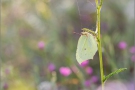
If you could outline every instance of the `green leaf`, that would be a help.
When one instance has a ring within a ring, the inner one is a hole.
[[[127,69],[128,68],[121,68],[113,72],[106,76],[104,76],[103,82],[107,81],[106,80],[114,75],[119,73]]]

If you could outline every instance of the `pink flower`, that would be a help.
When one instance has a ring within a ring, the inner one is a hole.
[[[38,44],[38,48],[40,49],[44,49],[45,43],[42,41],[41,40]]]
[[[132,61],[135,62],[135,56],[134,54],[131,58]]]
[[[127,89],[127,87],[126,87],[125,83],[121,81],[113,80],[113,81],[107,81],[106,84],[104,85],[104,90],[132,90],[132,89]],[[99,86],[97,89],[94,90],[102,90],[102,85]],[[133,89],[134,90],[134,89]]]
[[[84,84],[86,87],[89,87],[91,83],[91,81],[89,79],[85,81]]]
[[[82,65],[80,66],[84,67],[88,65],[89,64],[89,60],[86,60],[80,64]]]
[[[91,79],[92,82],[95,83],[98,81],[98,77],[96,76],[92,76]]]
[[[131,82],[126,83],[127,89],[130,90],[135,90],[135,86],[133,81]]]
[[[51,62],[48,66],[49,71],[51,72],[55,70],[55,65],[52,63]]]
[[[67,77],[68,76],[72,73],[72,72],[69,67],[61,67],[59,70],[59,71],[62,75]]]
[[[4,83],[3,88],[5,90],[9,89],[8,88],[8,84],[6,83]]]
[[[119,41],[118,47],[121,49],[125,49],[127,47],[127,43],[125,41],[121,41],[120,43]]]
[[[132,46],[130,49],[130,53],[134,54],[135,52],[135,46]]]
[[[86,73],[91,75],[93,73],[93,69],[90,67],[86,67]]]

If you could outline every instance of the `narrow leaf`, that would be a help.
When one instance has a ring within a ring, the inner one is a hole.
[[[103,82],[107,81],[106,80],[114,75],[119,73],[127,69],[128,68],[121,68],[117,70],[104,77]]]

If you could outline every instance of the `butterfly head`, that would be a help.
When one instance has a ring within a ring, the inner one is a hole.
[[[89,33],[87,32],[81,32],[81,35],[86,35],[87,37]]]

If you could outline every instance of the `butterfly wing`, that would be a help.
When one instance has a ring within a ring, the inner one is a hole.
[[[81,36],[78,41],[76,54],[76,58],[79,63],[83,62],[84,60],[80,57],[80,53],[84,45],[86,40],[88,39],[82,35]]]
[[[79,63],[83,62],[84,61],[80,56],[80,52],[81,52],[84,45],[87,39],[87,38],[82,35],[81,36],[78,41],[76,54],[76,58]]]
[[[79,39],[77,48],[76,57],[77,61],[80,63],[84,61],[89,59],[93,59],[93,57],[95,54],[97,50],[97,44],[96,40],[93,35],[92,35],[88,33],[86,34],[88,35],[81,35],[81,37]]]

